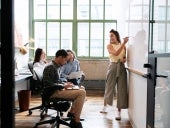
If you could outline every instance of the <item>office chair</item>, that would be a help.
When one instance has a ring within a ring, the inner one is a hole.
[[[33,61],[29,61],[31,62],[28,62],[28,67],[31,73],[33,74]]]
[[[31,115],[32,114],[32,110],[38,109],[42,110],[40,114],[41,119],[45,118],[44,117],[44,112],[47,113],[48,109],[44,106],[43,106],[42,102],[43,104],[43,100],[41,99],[42,100],[41,103],[42,101],[41,105],[31,108],[29,108],[28,112],[30,113],[27,115]],[[39,78],[38,73],[37,75],[36,71],[32,70],[35,75],[37,79],[38,80],[34,80],[34,85],[37,86],[38,89],[37,89],[41,94],[41,92],[43,88],[43,83],[41,78]]]
[[[81,86],[83,83],[85,79],[85,74],[81,74],[83,75],[78,79],[78,86]]]
[[[33,72],[35,75],[37,79],[36,81],[37,83],[40,87],[39,87],[41,91],[41,105],[31,108],[29,108],[28,112],[29,114],[27,115],[32,115],[32,110],[40,109],[41,110],[40,117],[42,119],[44,118],[48,111],[48,109],[51,109],[55,107],[49,106],[48,101],[46,98],[50,96],[47,96],[48,93],[48,95],[51,94],[53,94],[53,90],[54,91],[53,89],[60,89],[60,88],[53,87],[52,90],[45,88],[44,89],[42,78],[41,79],[37,72],[34,70],[33,71]],[[58,81],[62,84],[64,83],[62,81]],[[61,111],[60,113],[61,117],[63,114]],[[47,93],[46,90],[50,91]]]
[[[55,92],[53,91],[62,89],[62,86],[60,85],[55,85],[53,86],[52,86],[44,88],[43,92],[42,93],[42,97],[43,101],[42,106],[43,104],[44,108],[52,109],[57,111],[57,113],[56,117],[52,117],[51,119],[43,121],[41,121],[35,124],[34,128],[38,128],[36,127],[43,124],[52,124],[52,127],[50,128],[59,128],[60,124],[61,124],[71,127],[70,123],[66,122],[68,121],[72,119],[72,118],[68,117],[70,118],[61,118],[61,113],[65,112],[70,108],[71,104],[71,102],[67,100],[58,98],[57,99],[55,98],[50,98],[50,96]]]
[[[36,78],[37,79],[33,79],[33,77],[30,79],[30,89],[33,95],[34,94],[39,94],[41,90],[41,85],[42,87],[41,83],[41,79],[35,71],[34,72],[33,65],[33,61],[29,61],[31,62],[28,62],[28,67],[33,76],[34,76],[35,74]]]

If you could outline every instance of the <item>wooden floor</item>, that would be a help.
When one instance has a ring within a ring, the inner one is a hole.
[[[102,114],[99,112],[102,108],[103,102],[103,97],[101,97],[87,96],[82,113],[81,118],[84,118],[85,120],[86,121],[82,121],[83,128],[124,128],[132,128],[128,118],[127,110],[122,110],[122,120],[120,121],[116,121],[114,116],[116,111],[116,108],[114,103],[114,106],[113,107],[109,107],[108,109],[108,113],[106,114]],[[33,115],[28,116],[28,111],[21,112],[17,111],[16,110],[15,123],[15,128],[30,128],[34,127],[35,123],[39,122],[40,120],[39,113],[41,112],[38,110],[34,110],[32,114]],[[41,102],[41,98],[36,96],[35,98],[35,96],[31,98],[31,102],[30,107],[38,106]],[[52,110],[48,110],[48,115],[54,116],[56,115],[56,111]],[[50,128],[50,124],[45,124],[47,125],[42,125],[38,127],[40,128]],[[65,126],[62,125],[59,127],[63,128],[67,128],[69,127]],[[48,116],[44,119],[48,119],[51,117],[49,116]],[[18,107],[18,103],[16,103],[16,107]],[[64,116],[66,116],[66,113],[64,113]],[[115,101],[113,102],[115,103]]]

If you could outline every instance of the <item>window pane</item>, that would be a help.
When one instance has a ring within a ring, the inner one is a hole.
[[[170,53],[170,41],[167,42],[168,50],[167,48],[167,53]]]
[[[153,34],[154,32],[153,37],[153,50],[154,50],[159,53],[164,53],[165,51],[165,24],[155,23],[154,29],[152,30],[154,30]]]
[[[46,17],[46,0],[34,0],[34,19],[45,19]]]
[[[61,48],[66,49],[72,49],[72,23],[61,23]]]
[[[88,57],[89,55],[89,23],[78,23],[78,37],[77,52],[77,56],[81,56]]]
[[[77,3],[77,7],[78,5],[77,10],[77,18],[80,19],[89,19],[89,0],[78,0]]]
[[[91,19],[103,19],[103,0],[91,0]]]
[[[91,30],[90,34],[91,33],[90,48],[90,56],[95,57],[103,57],[103,24],[101,23],[92,23],[91,26]]]
[[[39,47],[39,48],[43,48],[45,51],[46,47],[46,23],[44,22],[36,22],[35,25],[35,36],[34,34],[35,42],[35,49]]]
[[[131,20],[141,20],[142,18],[142,14],[141,16],[142,12],[142,5],[134,5],[130,7],[130,9],[131,17],[130,15]]]
[[[61,0],[61,19],[73,19],[73,0]]]
[[[167,15],[167,19],[170,20],[170,0],[168,0],[168,6],[167,4],[168,10]]]
[[[169,7],[170,5],[168,6],[167,19],[170,20],[170,7]],[[170,3],[169,3],[170,4]]]
[[[166,15],[165,11],[166,13],[166,7],[164,6],[159,6],[158,9],[159,11],[157,12],[159,12],[157,16],[159,17],[155,17],[159,20],[165,20]]]
[[[154,19],[157,20],[165,20],[166,14],[165,16],[166,12],[165,14],[166,10],[166,0],[157,0],[156,2],[155,0],[154,7]]]
[[[59,19],[60,17],[59,13],[60,15],[60,0],[48,0],[47,3],[48,1],[47,10],[47,18],[50,19]]]
[[[169,101],[170,97],[170,79],[170,65],[169,67],[170,62],[170,58],[168,57],[158,57],[157,60],[157,64],[156,68],[157,74],[159,74],[167,76],[167,78],[159,77],[158,76],[156,80],[155,84],[156,82],[154,89],[155,87],[155,94],[154,115],[154,128],[170,128],[170,108],[169,110],[170,105]]]
[[[104,49],[104,56],[107,57],[108,57],[107,45],[110,41],[109,34],[110,30],[112,29],[116,30],[116,23],[105,23],[105,29],[104,33],[105,37],[104,44],[105,44]]]
[[[48,41],[47,46],[47,55],[50,56],[54,56],[57,50],[60,49],[60,42],[59,37],[60,33],[59,35],[60,30],[59,27],[59,23],[55,23],[57,22],[53,23],[48,23],[47,26],[47,43]]]
[[[118,1],[109,0],[105,0],[105,19],[117,19],[117,13],[118,7],[117,9],[118,5]]]
[[[167,53],[170,53],[170,35],[169,37],[170,33],[170,24],[167,24],[167,36],[166,34],[167,40]]]

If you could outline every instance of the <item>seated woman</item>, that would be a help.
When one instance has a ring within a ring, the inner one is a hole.
[[[33,63],[33,70],[36,72],[40,79],[42,78],[44,68],[47,62],[46,59],[46,55],[44,51],[42,50],[44,49],[38,48],[37,48],[35,52],[35,55]],[[35,80],[37,79],[35,74],[34,72],[33,77]]]
[[[68,59],[66,64],[61,67],[60,76],[63,81],[66,81],[71,82],[75,85],[77,85],[81,86],[82,83],[85,77],[85,75],[83,74],[78,78],[74,78],[70,79],[69,76],[72,72],[79,72],[80,70],[80,64],[78,60],[77,61],[76,56],[74,52],[75,51],[70,50],[66,50],[68,54]]]

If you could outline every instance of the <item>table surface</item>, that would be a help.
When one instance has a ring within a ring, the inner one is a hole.
[[[19,71],[18,72],[16,76],[15,74],[15,82],[17,82],[21,80],[30,79],[28,78],[32,77],[32,73],[28,70],[30,69],[23,69]],[[1,76],[0,78],[0,86],[1,84]]]

